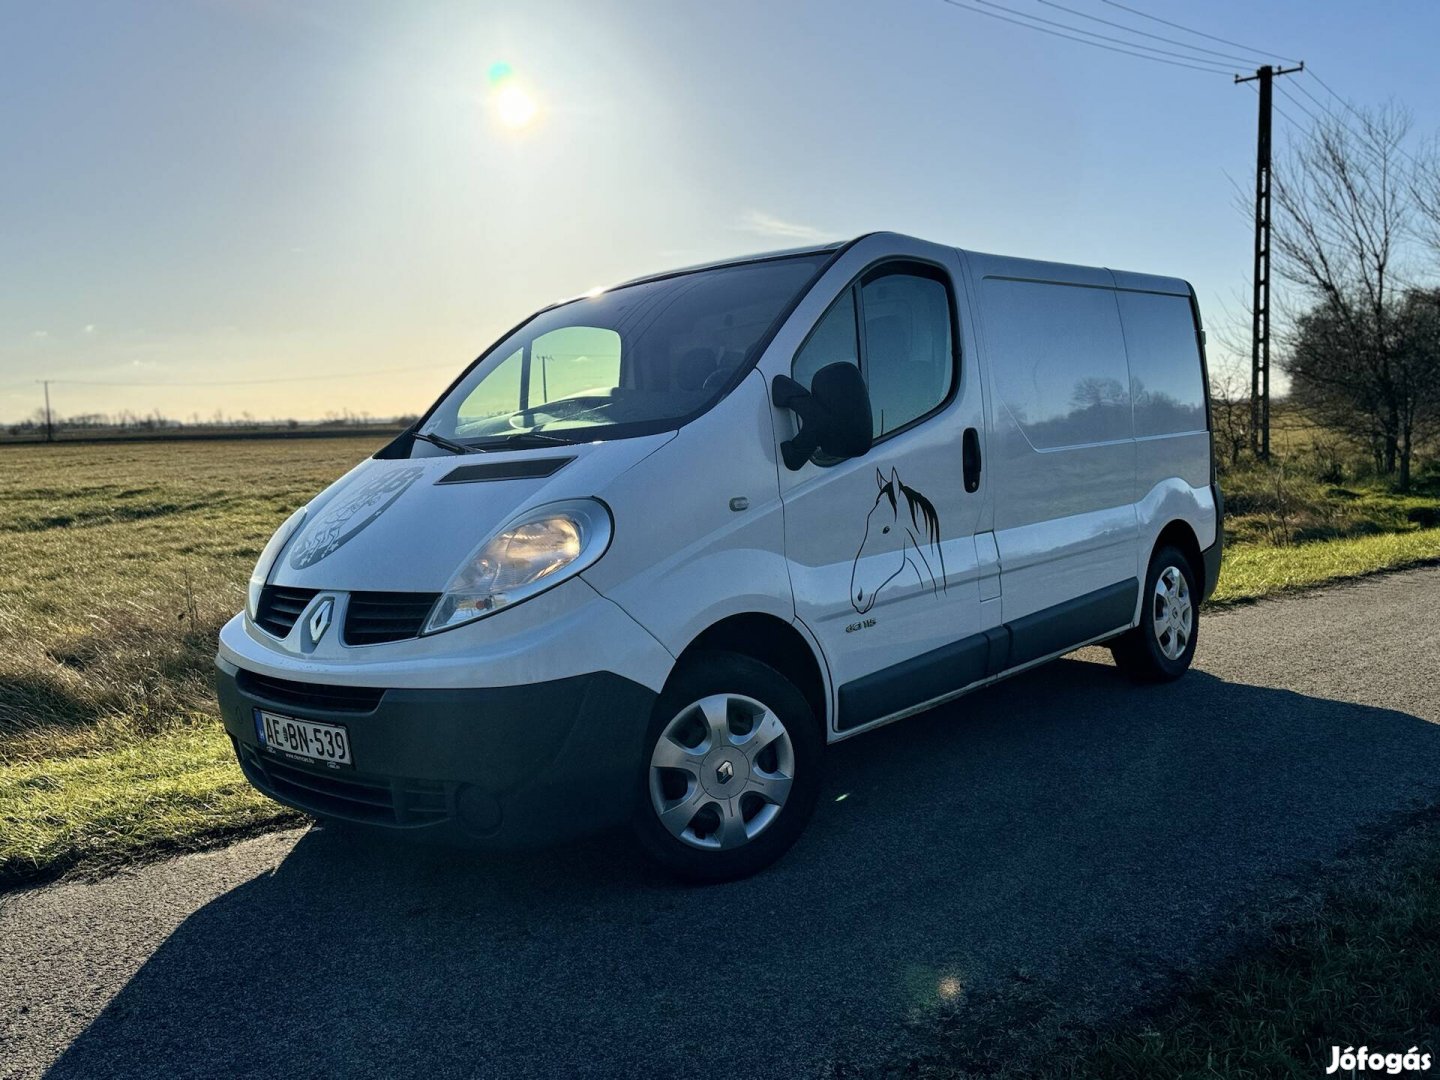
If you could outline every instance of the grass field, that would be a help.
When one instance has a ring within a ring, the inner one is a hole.
[[[97,870],[137,857],[192,847],[299,817],[252,792],[232,762],[218,720],[210,683],[216,633],[243,604],[245,582],[260,546],[289,512],[376,447],[370,439],[334,439],[0,447],[0,873],[0,886],[40,879],[74,868]],[[1332,489],[1294,478],[1278,483],[1268,474],[1235,475],[1230,530],[1242,540],[1230,547],[1216,602],[1230,603],[1380,570],[1440,559],[1440,529],[1420,529],[1409,519],[1437,503],[1422,496],[1401,499],[1381,491]],[[1324,529],[1328,540],[1276,546],[1276,539],[1303,529]]]
[[[0,885],[38,879],[75,867],[100,869],[136,856],[201,846],[222,836],[298,818],[250,789],[235,766],[218,720],[210,682],[217,630],[244,603],[244,584],[260,546],[289,512],[377,446],[373,439],[337,439],[0,448],[0,833]]]
[[[1079,1047],[1042,1071],[1058,1080],[1268,1080],[1275,1077],[1322,1077],[1331,1063],[1330,1046],[1357,1047],[1402,1054],[1414,1047],[1440,1064],[1440,909],[1440,825],[1432,819],[1415,821],[1380,850],[1349,861],[1318,891],[1313,908],[1275,918],[1267,940],[1218,969],[1191,980],[1166,1007],[1116,1032],[1082,1038]]]

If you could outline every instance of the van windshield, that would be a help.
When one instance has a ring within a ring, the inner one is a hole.
[[[626,286],[572,301],[538,314],[490,350],[442,400],[421,428],[422,436],[482,448],[617,438],[671,429],[703,411],[734,384],[754,347],[829,258],[831,252],[817,252],[689,272]]]

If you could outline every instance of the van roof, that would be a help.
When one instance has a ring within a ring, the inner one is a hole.
[[[1094,285],[1188,296],[1194,293],[1189,283],[1179,278],[1090,266],[984,253],[969,249],[957,248],[968,259],[977,278],[997,277],[1082,285]],[[608,286],[614,288],[648,282],[697,271],[811,254],[832,253],[875,233],[869,233],[847,240],[775,250],[711,261],[644,275]]]
[[[616,283],[606,288],[618,288],[667,278],[699,271],[798,256],[833,252],[845,246],[851,241],[836,241],[826,244],[795,247],[726,258],[674,268],[669,270],[648,274]]]

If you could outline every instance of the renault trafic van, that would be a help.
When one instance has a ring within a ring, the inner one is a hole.
[[[1214,478],[1203,338],[1193,289],[1178,279],[980,254],[882,232],[835,245],[788,251],[648,277],[554,305],[528,318],[472,364],[413,427],[298,510],[265,546],[249,584],[248,607],[221,630],[217,663],[224,721],[248,780],[272,798],[324,818],[496,847],[532,846],[626,822],[652,857],[687,879],[722,880],[756,872],[793,844],[815,806],[825,745],[862,734],[1090,643],[1108,643],[1122,672],[1143,680],[1175,680],[1196,650],[1199,608],[1220,573],[1223,504]]]

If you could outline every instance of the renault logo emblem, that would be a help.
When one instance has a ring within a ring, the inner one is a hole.
[[[717,779],[722,784],[728,783],[734,776],[734,769],[733,765],[728,759],[720,763],[716,770]]]
[[[334,603],[333,599],[327,597],[318,605],[308,621],[308,628],[311,641],[317,643],[323,636],[330,625],[332,619]]]

